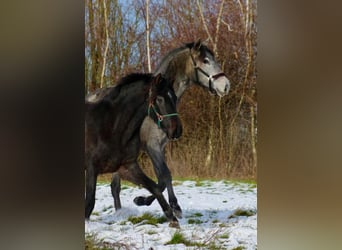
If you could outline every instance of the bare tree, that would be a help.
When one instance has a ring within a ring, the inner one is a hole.
[[[151,72],[151,66],[150,49],[150,37],[149,20],[149,0],[146,0],[146,44],[147,50],[148,72]]]
[[[162,57],[172,49],[200,38],[204,40],[208,38],[207,44],[220,62],[223,70],[231,82],[231,90],[228,96],[223,98],[210,97],[203,89],[194,87],[184,93],[178,109],[183,122],[183,135],[181,140],[168,144],[167,152],[168,164],[175,175],[190,176],[255,178],[257,157],[256,152],[257,134],[256,75],[256,0],[239,0],[235,1],[217,0],[174,0],[170,1],[140,0],[125,2],[117,0],[86,0],[85,50],[86,93],[102,86],[112,85],[121,77],[133,71],[138,72],[151,72],[160,61]],[[146,172],[152,174],[149,160],[141,156]]]
[[[103,0],[103,10],[104,14],[105,38],[106,42],[105,45],[105,49],[103,57],[103,62],[101,75],[100,82],[100,88],[104,87],[103,86],[103,80],[106,67],[107,51],[108,53],[109,44],[108,29],[108,25],[107,18],[108,20],[107,13],[106,0]]]

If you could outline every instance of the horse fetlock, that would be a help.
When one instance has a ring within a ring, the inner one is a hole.
[[[170,207],[171,207],[175,216],[180,219],[182,218],[182,211],[179,205],[178,204],[170,203]]]
[[[170,208],[166,210],[163,210],[164,213],[167,218],[170,222],[174,221],[178,221],[176,217],[175,217],[171,208]]]

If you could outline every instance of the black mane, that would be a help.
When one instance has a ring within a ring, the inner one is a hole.
[[[115,86],[116,87],[118,86],[130,84],[137,81],[141,80],[145,82],[146,84],[150,84],[149,83],[153,76],[151,73],[132,73],[130,74],[125,76],[120,79]]]
[[[121,78],[113,88],[111,88],[109,92],[104,96],[103,95],[103,100],[108,100],[115,99],[116,97],[120,92],[122,87],[127,86],[131,84],[135,84],[138,81],[142,82],[144,85],[148,86],[150,83],[153,77],[153,74],[147,73],[132,73],[130,74],[125,76]]]

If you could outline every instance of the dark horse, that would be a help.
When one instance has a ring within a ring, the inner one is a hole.
[[[176,111],[176,106],[177,98],[171,84],[159,74],[155,77],[151,74],[132,74],[120,80],[118,84],[107,92],[101,99],[96,102],[86,102],[85,127],[85,158],[86,180],[86,194],[85,217],[89,218],[95,204],[95,200],[96,182],[98,174],[117,172],[124,178],[145,188],[149,191],[156,197],[166,216],[169,220],[171,226],[178,226],[178,222],[173,213],[173,212],[156,183],[146,176],[142,171],[137,163],[137,159],[140,148],[140,139],[139,132],[144,118],[148,116],[165,135],[170,139],[175,139],[181,136],[182,128],[180,120]]]
[[[230,86],[230,82],[222,71],[220,66],[215,60],[213,53],[209,48],[199,41],[174,49],[169,52],[162,60],[154,74],[161,74],[172,83],[179,101],[180,98],[186,89],[192,84],[198,85],[209,90],[210,93],[221,97],[228,94]],[[165,147],[169,139],[165,133],[159,129],[155,123],[147,116],[143,123],[140,131],[143,148],[151,158],[156,175],[158,179],[158,185],[162,192],[166,187],[168,191],[169,203],[174,212],[177,217],[181,218],[182,213],[173,190],[171,174],[165,160]],[[122,207],[119,198],[120,188],[120,173],[114,173],[111,187],[114,200],[116,210]],[[150,205],[156,197],[154,195],[147,197],[135,197],[134,202],[138,205]],[[87,96],[89,101],[95,101],[101,99],[111,88],[106,88]]]

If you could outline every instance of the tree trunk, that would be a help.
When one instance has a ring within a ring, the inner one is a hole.
[[[90,39],[90,56],[91,60],[90,79],[90,84],[88,84],[89,89],[87,90],[90,92],[95,90],[96,88],[96,66],[97,62],[96,53],[96,45],[94,27],[94,12],[91,0],[88,0],[89,21]]]
[[[103,8],[104,16],[105,32],[105,36],[106,42],[105,49],[103,57],[103,62],[101,74],[100,79],[100,88],[104,87],[104,76],[106,65],[107,54],[109,45],[108,29],[108,25],[107,20],[108,19],[107,14],[106,0],[103,0]]]
[[[149,0],[146,0],[146,39],[147,53],[148,69],[149,74],[151,71],[151,67],[150,50],[150,38],[149,21]]]

